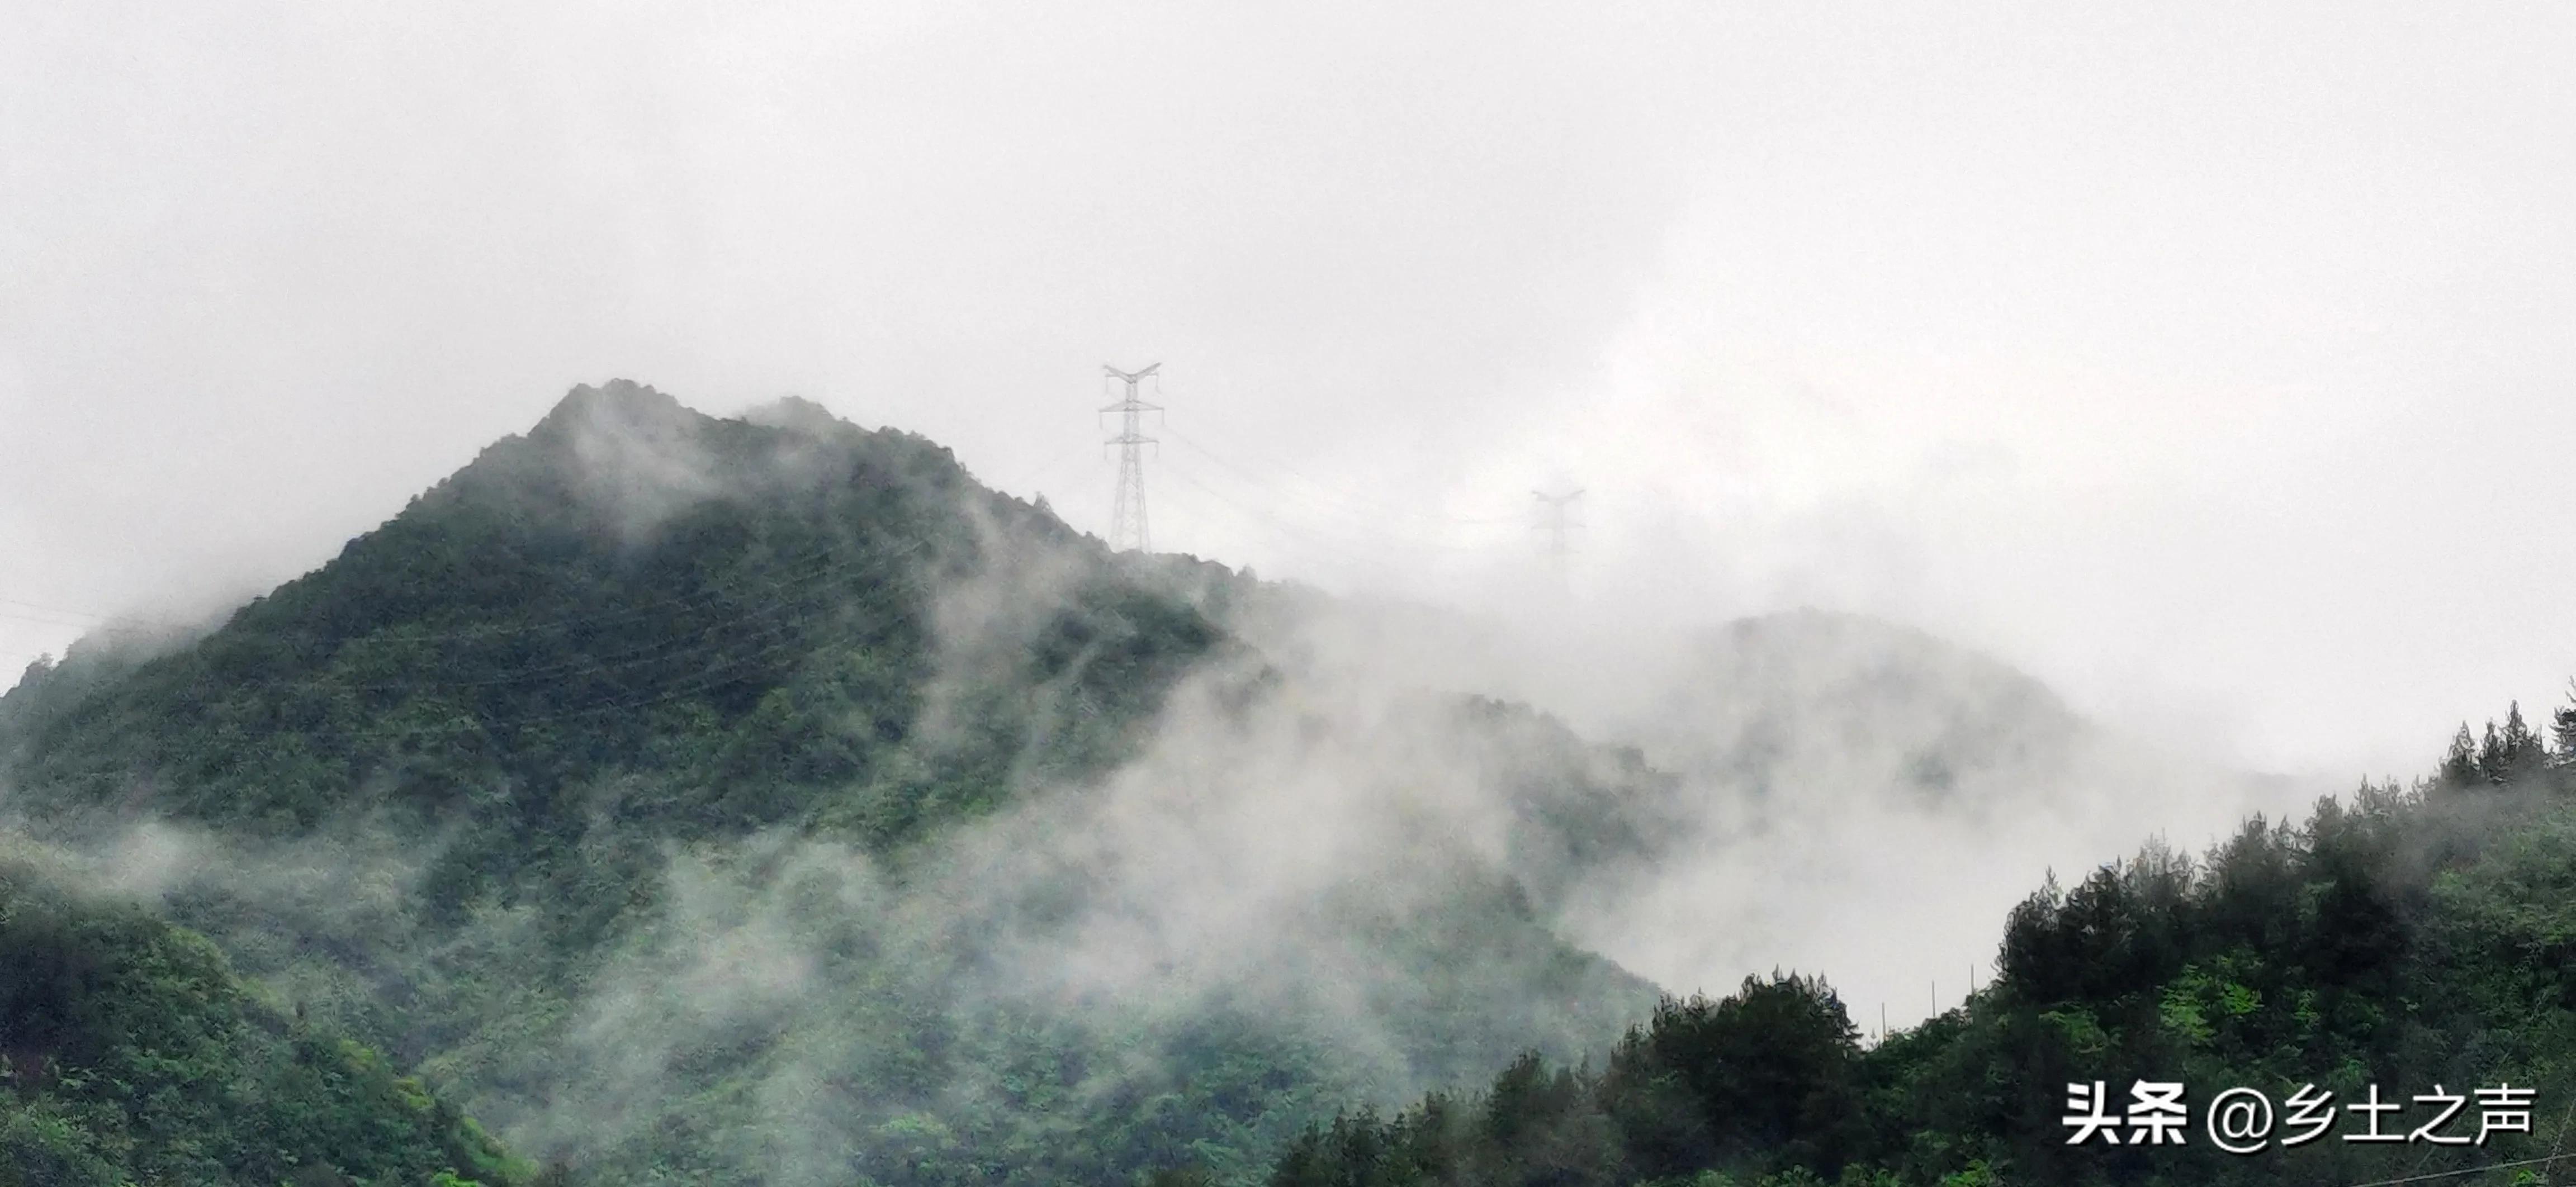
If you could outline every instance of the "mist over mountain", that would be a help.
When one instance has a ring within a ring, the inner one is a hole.
[[[794,401],[721,421],[624,382],[577,390],[526,434],[501,441],[321,568],[250,603],[201,639],[136,651],[84,648],[0,698],[8,812],[25,828],[214,938],[242,970],[312,1016],[369,1038],[527,1153],[616,1181],[1059,1181],[1189,1160],[1247,1173],[1290,1132],[1344,1105],[1477,1078],[1531,1044],[1570,1058],[1602,1048],[1655,997],[1653,986],[1566,942],[1554,922],[1590,879],[1652,853],[1665,777],[1528,709],[1395,683],[1327,683],[1272,662],[1226,629],[1240,602],[1294,600],[1211,564],[1113,555],[1034,506],[977,486],[943,449],[902,433],[862,431]]]
[[[1331,598],[1292,591],[1244,600],[1235,618],[1246,637],[1342,682],[1405,681],[1499,695],[1542,708],[1602,743],[1629,750],[1664,777],[1631,811],[1651,824],[1652,855],[1598,869],[1573,891],[1561,920],[1571,937],[1676,991],[1723,987],[1750,970],[1822,970],[1869,1021],[1911,1025],[1990,977],[1993,923],[2053,869],[2084,868],[2159,834],[2188,845],[2229,835],[2250,813],[2286,814],[2344,786],[2236,770],[2127,736],[2118,722],[2087,719],[2042,683],[1993,657],[1884,618],[1808,607],[1684,631],[1593,621],[1540,605],[1519,618],[1465,613],[1393,599]]]
[[[1619,1186],[1724,1170],[1778,1183],[2004,1182],[2101,1170],[2144,1183],[2184,1162],[2067,1163],[2029,1111],[2078,1066],[2294,1069],[2312,1056],[2417,1073],[2542,1075],[2556,1048],[2477,1038],[2534,983],[2442,1019],[2465,1054],[2441,1064],[2387,1019],[2395,985],[2446,994],[2456,952],[2537,943],[2505,910],[2548,863],[2564,762],[2516,715],[2409,793],[2374,787],[2294,831],[2245,814],[2296,789],[2145,749],[2001,662],[1886,620],[1814,610],[1759,616],[1675,639],[1547,647],[1524,623],[1323,594],[1185,556],[1114,553],[1043,507],[984,487],[937,444],[788,400],[722,419],[623,381],[578,390],[318,567],[205,626],[92,637],[0,695],[0,812],[17,840],[0,927],[12,964],[0,1153],[104,1184],[201,1165],[205,1182],[263,1181],[284,1158],[333,1183],[432,1172],[487,1183],[1581,1182]],[[139,1101],[82,1094],[117,1059],[182,1070],[172,1093],[277,1075],[291,1121],[246,1106],[165,1123]],[[2047,867],[2083,868],[2165,829],[2231,837],[2198,865],[2160,843],[2065,890]],[[349,1070],[321,1095],[294,1077],[319,1051]],[[237,1042],[145,1027],[159,1013]],[[1896,1033],[1861,1044],[1891,997]]]
[[[1807,609],[1730,622],[1639,661],[1634,689],[1613,698],[1600,736],[1633,741],[1655,765],[1674,774],[1676,800],[1662,855],[1610,899],[1587,904],[1568,925],[1583,942],[1679,990],[1723,988],[1742,972],[1778,968],[1827,974],[1872,1032],[1936,1014],[1994,975],[1992,924],[2054,869],[2084,868],[2159,835],[2187,845],[2226,836],[2251,813],[2280,814],[2340,788],[2225,769],[2195,756],[2151,747],[2075,712],[2046,686],[1991,657],[1883,619]]]
[[[1299,4],[261,3],[0,6],[0,1187],[1053,1187],[2548,1187],[2576,1176],[2576,539],[2556,526],[2576,496],[2576,5]],[[2275,1109],[2271,1144],[2234,1154],[2211,1123],[2224,1091]]]
[[[1661,766],[1741,786],[1755,801],[1771,801],[1820,782],[1869,784],[1876,790],[1974,814],[1988,814],[2020,806],[1975,793],[1977,778],[2007,769],[2061,771],[2098,732],[2037,681],[1992,659],[1940,641],[1920,631],[1856,615],[1800,610],[1733,622],[1679,648],[1653,715],[1628,727]],[[1859,767],[1885,760],[1885,770]]]

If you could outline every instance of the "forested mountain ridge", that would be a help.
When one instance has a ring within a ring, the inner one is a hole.
[[[2056,1184],[2539,1184],[2563,1180],[2576,1092],[2576,936],[2576,706],[2558,712],[2553,753],[2513,709],[2479,738],[2464,727],[2436,774],[2405,789],[2365,785],[2348,800],[2321,800],[2301,827],[2256,819],[2197,859],[2155,844],[2064,889],[2051,880],[2005,919],[1993,984],[1939,1017],[1866,1048],[1841,999],[1819,976],[1753,978],[1724,999],[1668,1000],[1601,1065],[1570,1067],[1527,1056],[1477,1094],[1436,1093],[1393,1115],[1364,1110],[1307,1133],[1271,1171],[1272,1187],[1407,1187],[1420,1184],[1744,1187]],[[2138,1081],[2182,1085],[2188,1112],[2180,1143],[2140,1143],[2122,1122]],[[2207,1111],[2222,1090],[2259,1090],[2275,1106],[2258,1149],[2240,1155],[2219,1148]],[[2104,1083],[2115,1141],[2072,1142],[2070,1085]],[[2289,1124],[2293,1096],[2322,1094],[2327,1130]],[[2443,1141],[2353,1142],[2346,1135],[2421,1129]],[[2399,1114],[2371,1124],[2344,1111],[2382,1098]],[[2513,1086],[2523,1101],[2479,1095]]]
[[[1212,564],[1114,555],[1037,507],[977,486],[946,451],[905,433],[861,430],[794,401],[725,421],[624,383],[577,390],[525,435],[505,439],[324,566],[246,606],[206,636],[132,653],[85,646],[0,697],[0,810],[46,841],[93,855],[178,921],[207,933],[265,993],[374,1044],[529,1154],[603,1182],[946,1183],[1101,1181],[1188,1162],[1248,1180],[1298,1126],[1338,1106],[1481,1077],[1529,1042],[1569,1058],[1602,1046],[1654,999],[1653,987],[1557,937],[1550,914],[1586,880],[1651,852],[1670,780],[1525,709],[1403,688],[1323,687],[1271,662],[1227,629],[1236,603],[1266,588]]]
[[[946,450],[898,432],[868,433],[789,403],[758,419],[712,420],[644,387],[577,390],[526,435],[503,440],[321,569],[252,602],[206,639],[162,658],[14,736],[14,781],[32,793],[114,781],[165,814],[279,832],[308,827],[358,794],[431,813],[462,804],[470,786],[514,785],[509,811],[541,829],[554,812],[549,790],[611,767],[657,771],[699,787],[783,757],[789,767],[751,782],[841,788],[878,779],[894,785],[869,828],[893,841],[989,771],[882,771],[876,742],[901,740],[936,664],[932,588],[1016,545],[1068,544],[1070,529],[1023,503],[974,487]],[[1219,633],[1193,610],[1119,580],[1106,554],[1067,547],[1048,554],[1058,614],[1034,625],[1023,667],[990,675],[1132,720]],[[791,815],[799,796],[734,794],[624,808],[669,814],[679,827],[722,828],[775,823]],[[1040,759],[1079,765],[1106,739],[1062,730],[1042,742]],[[992,730],[1026,726],[1024,703],[974,705]],[[41,700],[47,682],[29,681],[10,696]],[[678,741],[715,735],[726,744],[692,748]]]

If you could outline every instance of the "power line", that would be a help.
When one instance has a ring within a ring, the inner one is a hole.
[[[2560,1124],[2555,1132],[2550,1150],[2550,1158],[2554,1159],[2558,1158],[2569,1129],[2570,1121],[2576,1121],[2576,1099],[2571,1099],[2569,1108],[2562,1116]],[[2544,1183],[2554,1176],[2544,1174]]]
[[[84,632],[101,629],[115,629],[106,627],[96,618],[71,619],[66,617],[54,617],[0,608],[0,619],[46,626],[66,628]]]
[[[664,595],[636,600],[621,610],[576,612],[551,618],[509,623],[479,622],[463,626],[427,628],[412,624],[383,627],[374,632],[387,640],[409,644],[502,639],[540,632],[569,632],[578,628],[629,622],[650,616],[701,609],[749,591],[773,592],[801,585],[819,585],[864,565],[868,557],[841,557],[845,547],[865,544],[861,538],[846,536],[784,560],[779,567],[794,566],[782,577],[765,577],[713,585],[686,596]],[[237,607],[220,618],[192,624],[167,619],[135,618],[131,621],[182,630],[218,630],[247,607]],[[112,632],[121,617],[82,614],[87,619],[106,622]],[[907,545],[893,551],[898,556],[911,549]]]
[[[1045,497],[1045,489],[1047,484],[1063,474],[1076,463],[1087,461],[1097,462],[1096,456],[1084,451],[1060,455],[1050,459],[1018,480],[1016,484],[1026,490],[1028,496],[1032,501]]]
[[[1267,460],[1256,466],[1232,460],[1177,430],[1167,430],[1173,438],[1194,451],[1259,485],[1274,486],[1303,497],[1315,507],[1374,523],[1386,520],[1407,520],[1459,526],[1491,526],[1523,522],[1518,515],[1475,517],[1457,516],[1388,504],[1349,493],[1309,477],[1290,466]],[[1294,481],[1302,490],[1251,473],[1255,469],[1264,469]]]
[[[1329,559],[1347,563],[1353,570],[1373,575],[1396,569],[1419,572],[1445,562],[1473,562],[1475,553],[1489,550],[1492,545],[1470,542],[1394,538],[1383,531],[1284,518],[1268,509],[1276,504],[1259,498],[1239,499],[1210,482],[1176,457],[1167,464],[1166,475],[1267,534],[1315,555],[1331,554]]]
[[[2396,1187],[2400,1185],[2482,1173],[2497,1170],[2538,1165],[2576,1158],[2576,1154],[2554,1154],[2538,1158],[2496,1163],[2461,1169],[2378,1180],[2349,1185],[2352,1187]]]
[[[302,682],[317,686],[354,691],[469,688],[513,684],[556,675],[587,677],[673,658],[694,643],[712,640],[720,633],[780,618],[846,578],[919,549],[918,541],[898,547],[884,556],[858,555],[834,558],[829,547],[815,554],[822,562],[774,579],[735,582],[704,590],[690,597],[613,614],[557,620],[557,625],[600,625],[662,612],[697,611],[746,600],[744,594],[759,597],[721,620],[682,638],[652,640],[623,650],[501,670],[497,674],[468,681],[414,680],[359,684],[328,680]],[[394,644],[468,636],[461,632],[415,633],[396,628],[373,636]],[[742,638],[758,638],[776,634],[781,627],[774,625],[749,632]]]
[[[103,621],[111,616],[67,609],[7,598],[0,598],[0,607],[14,607],[16,610],[0,609],[0,615],[15,617],[28,617],[32,621],[37,621],[24,612],[61,616],[86,621]]]
[[[1354,504],[1328,502],[1320,497],[1266,479],[1201,448],[1192,450],[1224,472],[1225,481],[1256,492],[1262,502],[1321,524],[1328,524],[1350,536],[1400,543],[1406,551],[1480,549],[1493,547],[1494,540],[1445,538],[1429,533],[1443,531],[1451,524],[1480,524],[1494,521],[1406,515],[1399,512],[1358,509]],[[1183,459],[1176,458],[1167,464],[1179,468]],[[1517,517],[1504,522],[1522,523]]]
[[[1341,548],[1405,554],[1413,562],[1429,554],[1459,554],[1492,549],[1493,542],[1413,536],[1382,523],[1337,517],[1297,505],[1289,495],[1233,472],[1198,468],[1189,456],[1175,454],[1164,463],[1166,476],[1194,487],[1228,505],[1242,508],[1242,504],[1227,496],[1220,487],[1234,490],[1263,510],[1247,511],[1286,534],[1316,537],[1331,536]]]
[[[723,656],[715,646],[702,650],[710,662],[684,674],[637,689],[629,696],[610,696],[572,707],[508,715],[481,714],[461,707],[449,723],[434,726],[288,729],[291,733],[355,744],[385,740],[507,730],[531,724],[633,711],[709,691],[736,680],[740,671],[800,651],[819,652],[859,643],[876,629],[875,624],[845,623],[837,630],[803,630],[833,615],[807,613],[734,643],[766,642],[747,652]],[[126,772],[89,772],[42,775],[40,782],[57,783],[120,778]],[[597,664],[568,673],[563,679],[569,682],[636,665],[631,664]],[[267,688],[308,686],[354,691],[361,687],[328,681],[269,681]],[[912,541],[892,550],[880,559],[895,560],[924,548],[922,541]],[[497,682],[465,681],[445,685],[431,680],[417,687],[428,692]],[[677,658],[689,649],[685,642],[663,658]],[[700,634],[691,642],[706,643],[713,630]]]
[[[78,610],[8,598],[0,598],[0,618],[55,625],[126,631],[149,627],[186,629],[193,625],[175,620],[133,613],[110,614]]]
[[[1346,540],[1338,541],[1292,524],[1258,507],[1235,499],[1192,477],[1188,471],[1176,467],[1169,472],[1177,480],[1207,496],[1251,522],[1290,542],[1333,554],[1346,561],[1370,570],[1386,569],[1392,563],[1381,555],[1363,555],[1368,545],[1355,545]]]
[[[1121,431],[1103,443],[1120,447],[1120,467],[1114,502],[1109,544],[1113,550],[1151,551],[1143,475],[1142,446],[1156,443],[1155,439],[1141,435],[1141,417],[1146,411],[1160,412],[1162,407],[1139,399],[1138,382],[1148,377],[1156,377],[1159,393],[1159,361],[1131,374],[1104,364],[1105,375],[1124,382],[1125,397],[1104,406],[1100,411],[1121,413]]]

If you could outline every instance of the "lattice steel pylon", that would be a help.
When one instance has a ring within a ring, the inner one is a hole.
[[[1112,551],[1150,552],[1151,544],[1145,496],[1142,447],[1159,444],[1157,439],[1142,435],[1142,414],[1162,411],[1162,407],[1139,398],[1139,382],[1151,376],[1158,380],[1159,362],[1132,373],[1103,364],[1106,377],[1124,381],[1125,397],[1102,407],[1100,413],[1121,413],[1120,431],[1103,443],[1120,447],[1120,462],[1109,539]]]
[[[1545,532],[1548,538],[1547,548],[1553,577],[1561,588],[1567,583],[1571,548],[1570,531],[1579,529],[1581,525],[1570,520],[1569,512],[1573,505],[1585,492],[1581,488],[1568,492],[1554,495],[1536,491],[1532,492],[1539,505],[1539,521],[1533,525],[1534,530]]]

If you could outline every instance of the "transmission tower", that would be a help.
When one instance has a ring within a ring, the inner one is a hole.
[[[1141,435],[1143,413],[1162,411],[1161,406],[1143,401],[1139,396],[1139,381],[1155,376],[1159,387],[1159,362],[1132,373],[1104,365],[1105,376],[1123,381],[1125,388],[1124,398],[1104,406],[1100,413],[1118,412],[1122,417],[1119,433],[1103,443],[1120,447],[1120,465],[1114,501],[1109,543],[1113,550],[1151,551],[1144,485],[1142,446],[1158,444],[1157,439]]]
[[[1570,531],[1581,526],[1571,521],[1569,513],[1573,505],[1584,493],[1581,488],[1566,493],[1553,495],[1536,491],[1532,492],[1539,505],[1539,520],[1532,528],[1547,533],[1547,545],[1553,572],[1561,586],[1567,579],[1571,548]]]

